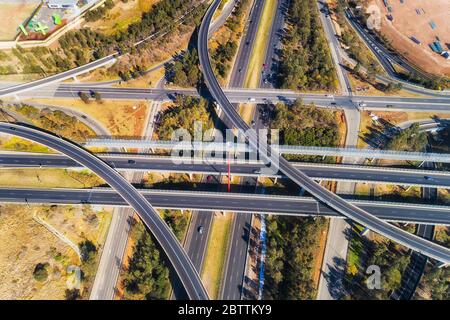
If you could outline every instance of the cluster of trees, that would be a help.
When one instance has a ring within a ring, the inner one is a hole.
[[[228,19],[226,25],[233,33],[236,33],[241,25],[241,22],[245,13],[251,2],[250,0],[240,0],[236,5],[232,15]]]
[[[381,241],[372,241],[364,240],[364,257],[366,257],[364,266],[358,266],[358,270],[353,273],[347,273],[344,282],[347,294],[346,299],[366,300],[364,299],[384,300],[389,299],[392,292],[400,287],[403,273],[410,261],[410,255],[403,250],[400,252],[401,246],[387,240]],[[378,266],[381,272],[381,278],[380,289],[369,289],[366,282],[368,276],[365,271],[366,267],[371,265]],[[356,232],[353,236],[361,237]]]
[[[84,287],[89,288],[93,284],[97,270],[98,250],[95,244],[90,240],[86,239],[78,244],[80,250],[81,256],[81,280]],[[88,290],[84,290],[82,294],[76,290],[70,290],[66,292],[66,299],[77,299],[78,297],[83,298],[87,298]]]
[[[132,51],[135,43],[150,36],[151,35],[162,30],[170,31],[175,28],[178,23],[178,19],[192,9],[192,7],[199,5],[199,0],[183,1],[185,0],[161,0],[152,6],[151,10],[142,14],[142,18],[140,21],[130,24],[127,29],[116,34],[111,35],[107,35],[85,28],[75,31],[71,31],[62,36],[59,42],[69,60],[74,62],[81,63],[85,59],[88,61],[101,58],[118,50],[123,53]],[[196,23],[199,17],[203,14],[206,4],[202,4],[199,9],[192,12],[192,18],[185,21],[185,24],[191,24]]]
[[[288,20],[291,25],[288,29],[284,38],[284,44],[281,59],[279,77],[279,82],[282,87],[297,90],[330,90],[337,87],[337,80],[332,60],[324,33],[320,21],[316,1],[312,0],[292,0],[290,4]]]
[[[87,22],[91,22],[96,21],[103,17],[106,13],[108,11],[114,7],[114,3],[113,0],[106,0],[103,5],[97,8],[98,9],[91,10],[86,13],[84,17]]]
[[[170,64],[167,70],[167,76],[168,81],[173,83],[178,86],[183,87],[199,87],[202,82],[202,74],[199,68],[199,59],[197,50],[194,47],[193,49],[186,51],[179,56],[172,64]]]
[[[315,146],[336,146],[339,142],[339,133],[338,126],[336,122],[336,117],[333,111],[326,109],[317,107],[313,105],[307,105],[303,104],[302,100],[299,99],[291,104],[285,104],[279,103],[276,107],[273,121],[271,127],[280,130],[280,144]],[[298,156],[285,156],[290,159],[298,158]]]
[[[15,111],[23,115],[27,118],[31,120],[31,122],[37,126],[70,138],[77,141],[84,141],[88,137],[93,135],[93,131],[74,116],[71,116],[59,110],[53,110],[46,108],[41,109],[25,104],[17,104],[13,106]]]
[[[209,109],[210,107],[207,100],[200,98],[196,98],[189,96],[178,95],[175,100],[173,106],[165,110],[162,116],[161,121],[156,131],[160,140],[171,140],[173,132],[178,129],[185,129],[190,133],[193,138],[194,135],[194,122],[197,121],[201,122],[203,126],[203,131],[214,127]]]
[[[235,41],[228,40],[225,44],[219,44],[212,56],[213,62],[214,60],[214,65],[215,73],[222,78],[225,78],[230,68],[230,63],[235,55],[237,50],[237,45]]]
[[[224,31],[220,32],[220,36],[216,39],[218,43],[216,49],[212,51],[211,55],[213,67],[216,76],[224,80],[226,79],[231,67],[231,63],[237,51],[239,37],[242,36],[243,22],[251,3],[251,0],[242,0],[237,2],[236,6],[231,15],[227,20]],[[223,5],[222,1],[221,5]]]
[[[386,149],[392,150],[403,151],[424,151],[428,142],[427,134],[424,132],[420,132],[419,127],[419,123],[413,123],[410,127],[400,131],[389,140],[386,144]]]
[[[317,218],[303,218],[276,216],[270,216],[267,220],[267,250],[265,276],[264,299],[285,299],[289,300],[308,299],[315,299],[316,289],[313,281],[314,263],[317,258],[317,249],[319,244],[320,234],[326,229],[326,219],[321,217]]]
[[[135,300],[146,299],[166,299],[169,291],[170,285],[169,278],[170,272],[163,252],[152,235],[145,227],[142,223],[138,223],[133,226],[133,237],[138,240],[133,249],[133,254],[129,261],[129,265],[124,276],[124,282],[125,291],[124,295],[125,299],[131,299]],[[188,217],[176,211],[164,210],[163,215],[165,221],[171,228],[179,240],[181,240],[188,223]]]
[[[429,293],[431,300],[450,300],[450,270],[447,268],[438,268],[434,265],[431,269],[424,273],[421,282],[419,286],[425,292]]]
[[[341,40],[344,45],[348,47],[349,56],[366,68],[368,68],[371,66],[375,66],[376,73],[381,71],[376,59],[372,56],[369,50],[362,41],[356,33],[346,22],[345,15],[345,11],[344,11],[347,6],[347,0],[338,0],[336,4],[335,11],[338,23],[341,29]]]

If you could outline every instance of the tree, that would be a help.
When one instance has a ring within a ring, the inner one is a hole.
[[[65,299],[68,300],[79,300],[77,299],[81,298],[79,289],[66,289],[65,292]]]
[[[97,249],[95,245],[92,241],[88,240],[85,240],[79,244],[79,247],[81,255],[81,260],[84,262],[86,262],[92,258],[93,256],[97,251]]]
[[[93,94],[95,99],[97,103],[103,103],[102,97],[100,93],[98,91],[94,91],[94,93]]]
[[[47,263],[38,263],[35,267],[34,271],[33,272],[33,276],[36,281],[42,282],[46,281],[48,277],[48,273],[47,269],[49,266],[49,264]]]
[[[89,104],[90,102],[89,96],[85,93],[83,92],[79,92],[78,94],[80,98],[85,104]]]

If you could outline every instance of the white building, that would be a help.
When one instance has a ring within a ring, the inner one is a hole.
[[[49,8],[56,9],[76,9],[77,7],[78,0],[47,0],[47,4]]]

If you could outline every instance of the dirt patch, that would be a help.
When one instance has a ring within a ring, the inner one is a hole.
[[[147,103],[143,101],[132,101],[120,100],[116,101],[110,100],[105,100],[100,103],[93,101],[87,104],[78,99],[31,99],[30,102],[35,102],[50,105],[62,106],[82,111],[100,122],[110,131],[112,135],[123,136],[129,136],[133,137],[137,136],[141,136],[145,123],[149,109],[149,107]]]
[[[9,41],[14,40],[19,31],[18,30],[20,24],[25,22],[39,5],[41,1],[34,1],[18,0],[13,2],[5,1],[8,3],[2,3],[0,13],[0,41]]]
[[[1,245],[0,254],[0,299],[64,299],[65,291],[68,287],[66,283],[70,276],[68,272],[68,266],[80,266],[80,261],[75,251],[46,228],[33,219],[33,215],[37,214],[76,244],[85,239],[93,241],[98,247],[102,246],[111,215],[105,211],[94,212],[91,208],[75,206],[35,206],[1,205],[0,210],[0,241]],[[44,281],[38,281],[33,278],[34,267],[39,263],[48,263],[48,278]]]
[[[440,75],[450,75],[450,60],[447,60],[438,54],[433,52],[429,46],[438,36],[444,50],[450,50],[450,25],[449,21],[450,13],[450,8],[448,0],[435,0],[431,1],[413,0],[407,0],[402,3],[396,0],[390,0],[389,4],[393,12],[389,12],[382,0],[376,0],[369,2],[377,5],[381,10],[382,16],[381,31],[391,43],[391,45],[410,61],[429,73]],[[415,44],[411,39],[412,35],[423,43],[421,45]],[[392,15],[393,21],[389,21],[387,17],[388,13]],[[437,26],[434,30],[431,26],[432,22]],[[415,11],[417,9],[420,14]]]

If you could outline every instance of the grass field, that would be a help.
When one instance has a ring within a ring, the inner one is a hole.
[[[92,100],[89,104],[85,104],[81,99],[31,99],[30,102],[35,102],[48,105],[55,105],[70,108],[81,111],[87,114],[102,123],[110,131],[112,135],[127,136],[141,136],[149,108],[147,103],[143,101],[109,100],[105,100],[100,103],[98,103]]]
[[[226,253],[230,235],[232,218],[231,214],[224,215],[226,216],[219,215],[214,218],[211,231],[209,237],[208,246],[204,261],[203,268],[201,275],[202,279],[209,294],[212,299],[217,299],[218,297],[223,271],[223,267],[225,264]]]
[[[76,171],[61,169],[41,168],[43,169],[0,169],[0,187],[7,187],[12,186],[20,188],[30,187],[43,188],[87,188],[104,184],[102,180],[95,175],[86,170],[80,171]]]
[[[261,68],[264,62],[267,47],[270,35],[271,26],[274,18],[277,4],[277,0],[267,0],[264,7],[260,22],[259,24],[255,42],[253,47],[248,66],[246,77],[244,81],[244,88],[258,88],[261,76]]]

